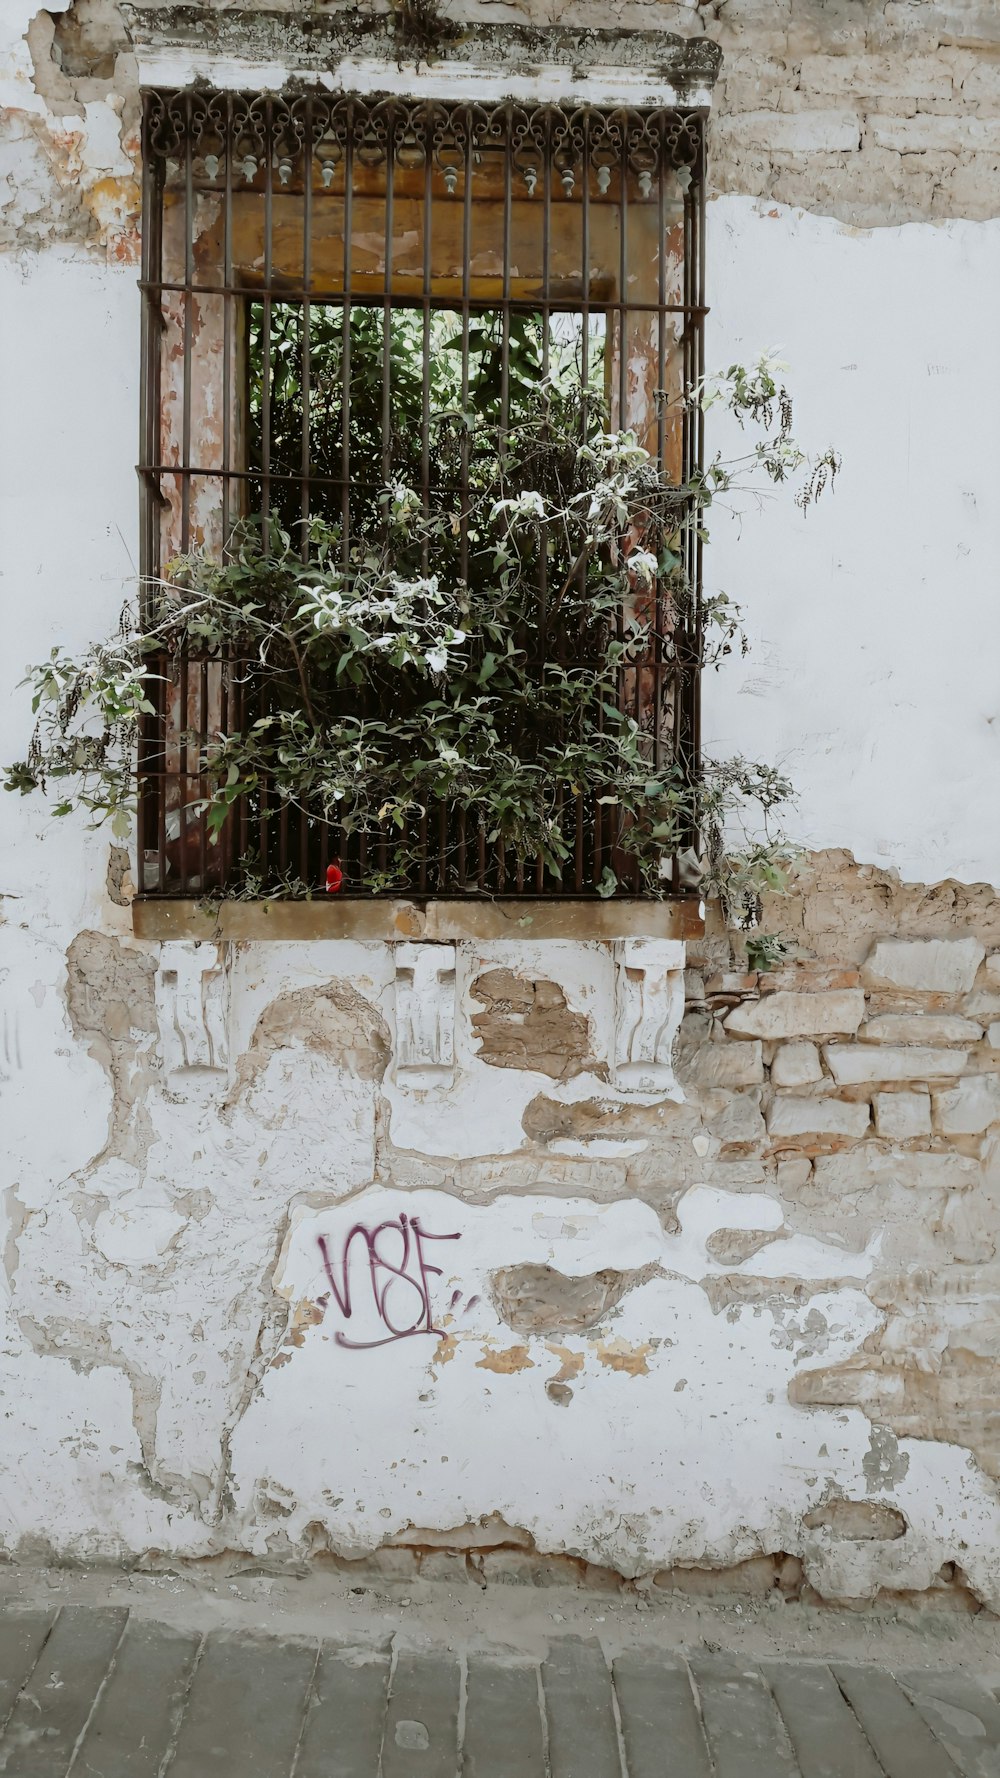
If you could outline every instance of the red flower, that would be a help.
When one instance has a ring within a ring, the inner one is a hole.
[[[335,894],[341,890],[343,882],[343,872],[338,862],[334,861],[327,867],[326,876],[326,893]]]

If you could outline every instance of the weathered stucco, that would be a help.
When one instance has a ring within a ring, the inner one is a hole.
[[[671,1587],[712,1568],[777,1590],[851,1599],[934,1590],[963,1601],[999,1602],[996,1400],[998,1127],[943,1128],[954,1092],[997,1086],[1000,1058],[987,1026],[1000,1011],[1000,901],[982,890],[920,891],[831,853],[808,860],[780,916],[802,959],[764,977],[740,970],[721,934],[689,947],[688,1006],[675,1057],[684,1101],[615,1087],[614,953],[606,946],[458,945],[453,966],[453,1073],[439,1083],[412,1085],[398,1067],[398,962],[383,943],[156,947],[85,929],[60,957],[9,916],[3,926],[5,1008],[16,1025],[2,1091],[11,1135],[3,1386],[9,1420],[3,1537],[9,1550],[162,1561],[236,1549],[277,1564],[319,1552],[411,1572],[432,1545],[474,1579],[538,1577],[559,1557]],[[925,1099],[929,1132],[889,1141],[868,1123],[871,1097]],[[57,1103],[89,1108],[80,1118],[39,1116],[40,1082],[25,1062],[51,1052]],[[500,1080],[491,1018],[522,1010],[522,1046],[503,1041]],[[781,1057],[817,1056],[806,1085],[776,1086]],[[859,1084],[839,1086],[831,1065],[845,1054],[864,1060]],[[851,1107],[865,1116],[846,1133],[833,1114]],[[905,1020],[904,1043],[883,1042],[890,1019]],[[830,895],[837,903],[837,943],[828,936]]]
[[[596,53],[586,33],[621,28],[624,49],[637,31],[674,35],[689,45],[686,63],[693,85],[720,49],[724,58],[711,135],[712,190],[796,206],[864,228],[921,219],[988,218],[998,215],[1000,27],[992,1],[840,0],[728,0],[698,5],[660,0],[624,0],[610,10],[584,0],[553,6],[455,2],[441,9],[457,36],[451,55],[474,55],[477,30],[486,67],[504,56],[504,29],[559,37],[552,61],[575,59],[580,66]],[[387,7],[360,7],[356,13],[289,0],[287,5],[175,7],[102,0],[57,0],[45,10],[30,0],[8,0],[0,27],[0,102],[8,108],[0,144],[0,251],[68,240],[127,263],[136,252],[138,68],[133,48],[154,37],[175,46],[162,71],[180,81],[196,71],[221,79],[259,63],[272,85],[291,73],[327,70],[346,54],[426,63],[435,56],[422,36],[414,42],[382,26]],[[657,59],[645,44],[634,44],[635,56],[652,75]]]
[[[995,1377],[1000,1317],[1000,834],[996,820],[996,424],[981,395],[998,365],[993,309],[1000,255],[993,114],[999,44],[993,7],[730,2],[719,6],[622,5],[613,21],[718,41],[724,53],[709,219],[712,364],[785,340],[809,443],[836,442],[846,463],[834,499],[803,518],[778,501],[714,518],[709,578],[745,604],[755,650],[706,687],[706,725],[712,746],[782,760],[801,792],[790,824],[813,849],[763,922],[795,943],[792,962],[760,978],[718,924],[688,946],[683,1023],[678,941],[439,937],[158,943],[132,937],[128,857],[73,818],[52,826],[39,803],[4,797],[0,925],[0,1402],[0,1549],[159,1564],[232,1553],[262,1563],[365,1560],[389,1576],[439,1572],[476,1581],[629,1576],[664,1587],[724,1584],[835,1600],[914,1596],[1000,1607],[1000,1463]],[[24,751],[23,663],[109,628],[134,575],[137,342],[136,67],[113,0],[50,8],[9,0],[0,27],[2,376],[11,414],[0,443],[5,629],[0,757]],[[610,21],[570,6],[556,20],[564,32]],[[231,7],[212,26],[237,41],[242,21]]]

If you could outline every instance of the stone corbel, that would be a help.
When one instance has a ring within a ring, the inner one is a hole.
[[[456,1009],[456,946],[445,944],[398,943],[394,946],[396,974],[396,1033],[394,1074],[399,1085],[416,1088],[451,1086],[454,1076],[454,1040]]]
[[[661,939],[627,938],[615,944],[615,1031],[614,1080],[619,1089],[639,1093],[680,1095],[672,1063],[673,1046],[684,1011],[685,945],[680,941]]]
[[[214,943],[191,941],[163,942],[156,977],[156,1007],[164,1069],[169,1074],[184,1070],[223,1071],[228,1067],[227,1006],[228,979],[220,947]]]

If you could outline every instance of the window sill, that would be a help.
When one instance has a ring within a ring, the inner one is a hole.
[[[593,900],[502,898],[491,900],[404,900],[224,901],[212,907],[194,899],[140,898],[133,903],[133,930],[136,937],[152,940],[306,941],[348,939],[374,942],[521,939],[527,940],[608,941],[632,937],[685,940],[704,934],[704,905],[695,895],[659,900],[636,898]]]

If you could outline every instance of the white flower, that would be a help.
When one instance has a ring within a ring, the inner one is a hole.
[[[448,660],[448,653],[446,644],[441,644],[427,651],[425,659],[431,672],[442,673],[447,670]]]
[[[649,551],[639,550],[630,555],[627,560],[627,567],[630,574],[640,587],[649,588],[654,584],[658,569],[658,561],[656,555]]]
[[[517,497],[504,499],[496,503],[493,509],[494,516],[504,512],[509,513],[512,517],[526,519],[544,519],[546,515],[545,503],[540,493],[534,490],[523,490]]]

